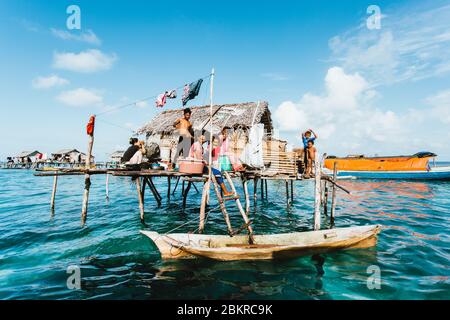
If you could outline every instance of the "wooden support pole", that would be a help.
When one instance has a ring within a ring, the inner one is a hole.
[[[108,201],[109,197],[109,174],[106,174],[105,190],[106,194],[106,198]]]
[[[330,221],[330,226],[332,227],[334,224],[334,220],[336,201],[336,184],[332,184],[332,198],[331,202]],[[338,163],[334,162],[333,171],[333,180],[336,181],[337,175],[337,164]]]
[[[147,177],[143,177],[142,179],[142,183],[141,190],[143,203],[145,204],[145,191],[147,183],[146,178]]]
[[[214,175],[211,175],[212,180],[214,188],[214,190],[218,199],[220,207],[224,217],[224,219],[226,223],[228,232],[231,237],[233,235],[233,231],[228,213],[225,206],[223,199],[221,196],[219,189],[218,184]]]
[[[244,178],[243,185],[244,192],[245,196],[246,212],[248,215],[250,211],[250,198],[248,190],[248,180]]]
[[[233,182],[227,171],[222,172],[225,176],[228,182],[235,197],[235,201],[238,208],[243,218],[244,222],[247,226],[247,228],[249,235],[249,241],[252,245],[254,243],[253,232],[253,230],[249,223],[251,223],[239,200],[238,195]]]
[[[167,197],[168,201],[170,201],[171,191],[171,177],[169,176],[167,177],[168,181],[168,186]]]
[[[294,181],[292,180],[290,181],[291,187],[291,193],[290,191],[291,195],[291,205],[294,201],[294,194],[293,190],[294,192],[294,186],[293,188]]]
[[[290,203],[289,191],[289,187],[288,180],[285,180],[286,197],[287,205],[291,204]]]
[[[88,203],[90,187],[91,184],[90,175],[87,170],[87,172],[85,175],[85,187],[83,197],[82,209],[81,220],[82,226],[85,224],[87,216],[88,208]],[[92,152],[94,140],[94,134],[92,130],[92,134],[88,134],[88,145],[86,159],[86,169],[88,170],[90,169]]]
[[[144,202],[143,193],[141,187],[141,182],[140,177],[137,177],[136,180],[136,185],[138,197],[140,213],[140,219],[143,224],[144,222],[145,215],[144,208]]]
[[[160,195],[152,181],[151,177],[146,177],[145,179],[154,197],[157,202],[158,206],[162,205],[161,204],[162,197]]]
[[[265,199],[268,200],[268,190],[267,183],[268,185],[267,179],[264,179],[265,189]]]
[[[258,180],[255,176],[253,180],[254,184],[254,189],[253,194],[254,200],[256,203],[257,197],[257,185]]]
[[[320,222],[321,217],[320,213],[321,199],[321,180],[320,175],[321,177],[321,171],[320,169],[318,152],[316,152],[315,159],[314,167],[315,173],[315,196],[314,217],[314,230],[320,230],[321,224],[321,220]]]
[[[261,199],[264,200],[264,179],[260,179],[261,181],[261,185],[260,183],[261,189]]]
[[[324,193],[323,206],[323,210],[325,215],[328,215],[328,195],[329,191],[328,190],[328,186],[327,181],[324,181]]]
[[[55,200],[57,185],[58,175],[55,175],[53,179],[53,186],[51,198],[51,203],[50,201],[51,207],[52,212],[55,208]]]
[[[210,181],[208,179],[204,184],[203,186],[200,211],[199,229],[199,233],[203,233],[205,224],[206,213],[207,199],[207,195],[209,192],[210,185]]]
[[[173,191],[172,194],[174,194],[178,186],[179,180],[180,182],[180,177],[177,177],[177,180]]]
[[[189,180],[186,188],[183,194],[183,209],[187,208],[186,207],[186,204],[188,192],[189,192],[192,185],[192,182],[190,181]]]

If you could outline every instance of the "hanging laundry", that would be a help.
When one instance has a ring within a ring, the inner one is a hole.
[[[191,83],[188,85],[186,84],[184,88],[184,93],[182,97],[182,102],[183,106],[190,100],[195,98],[198,95],[203,79],[199,79],[198,81]]]
[[[174,99],[177,98],[177,93],[175,89],[173,90],[169,90],[171,91],[166,92],[166,97],[170,99]]]
[[[161,107],[161,108],[165,105],[166,101],[166,96],[167,92],[164,93],[159,95],[158,96],[155,103],[156,103],[156,107]]]

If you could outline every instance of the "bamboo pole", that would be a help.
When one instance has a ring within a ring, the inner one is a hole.
[[[253,194],[254,202],[256,202],[257,198],[257,187],[258,179],[255,177],[254,176],[253,183],[254,189]]]
[[[239,200],[237,192],[231,178],[228,173],[229,172],[224,171],[224,174],[228,182],[235,197],[235,201],[238,208],[242,216],[244,221],[247,226],[247,228],[249,235],[249,241],[251,244],[254,243],[253,233],[253,229],[250,225],[250,221]]]
[[[143,195],[141,187],[141,182],[140,177],[137,177],[136,180],[136,185],[138,197],[140,213],[140,219],[143,224],[144,222],[145,215],[144,206],[144,202]],[[145,179],[144,182],[145,184]]]
[[[285,180],[286,197],[287,205],[291,204],[290,203],[289,198],[289,187],[288,180]]]
[[[188,181],[188,183],[183,195],[183,201],[182,206],[184,210],[186,206],[187,196],[190,190],[192,183],[191,181]]]
[[[167,197],[168,201],[170,201],[171,191],[171,177],[169,176],[167,177],[168,181],[168,186]]]
[[[245,196],[246,212],[248,215],[250,211],[250,198],[248,190],[248,182],[250,182],[246,179],[244,179],[243,186]]]
[[[53,186],[51,198],[51,210],[53,211],[55,208],[55,200],[57,185],[58,175],[55,175],[53,179]]]
[[[334,224],[334,220],[336,201],[336,184],[332,184],[332,197],[331,204],[330,221],[330,225],[333,226]],[[333,171],[333,180],[336,181],[337,175],[337,164],[338,163],[334,162]]]
[[[213,101],[214,85],[214,81],[215,71],[213,67],[211,71],[210,82],[210,117],[209,122],[210,126],[209,133],[209,142],[208,163],[208,181],[212,181],[213,176],[212,173],[212,152],[213,146],[212,142],[213,132]],[[209,203],[209,194],[210,188],[208,188],[206,192],[207,192],[206,198],[208,203]],[[218,183],[214,182],[215,191]],[[231,224],[228,229],[231,230]],[[220,196],[220,192],[218,195]]]
[[[329,193],[327,181],[324,181],[324,191],[323,208],[324,213],[327,217],[328,213],[328,193]]]
[[[109,199],[109,174],[106,174],[106,180],[105,184],[106,184],[105,188],[106,194],[106,199]]]
[[[81,220],[82,220],[82,225],[84,225],[86,221],[88,209],[88,203],[90,187],[91,184],[90,175],[87,170],[87,172],[85,175],[85,187],[83,197]],[[94,140],[94,134],[92,131],[92,135],[88,135],[88,144],[86,162],[85,166],[88,171],[90,169],[92,152]]]
[[[230,219],[223,200],[220,193],[218,186],[218,184],[214,175],[212,175],[212,183],[213,181],[214,190],[218,199],[224,218],[225,221],[227,226],[228,232],[230,236],[233,234],[233,230],[231,224]]]
[[[316,152],[315,156],[315,160],[314,164],[315,168],[315,196],[314,217],[314,230],[320,230],[321,224],[320,218],[321,194],[321,186],[320,169],[318,152]]]
[[[200,211],[199,230],[199,233],[203,233],[204,228],[205,224],[206,211],[207,201],[207,196],[210,186],[210,182],[209,180],[204,183],[204,184],[202,192],[201,204]]]
[[[294,197],[293,193],[294,195],[293,189],[293,185],[294,181],[292,180],[290,181],[291,187],[291,203],[295,202],[294,201]]]

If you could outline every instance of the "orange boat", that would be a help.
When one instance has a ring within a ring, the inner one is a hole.
[[[430,158],[436,157],[435,153],[425,152],[420,152],[410,156],[373,157],[357,156],[351,156],[340,158],[332,156],[327,157],[324,162],[324,169],[328,174],[332,174],[335,163],[336,164],[338,177],[351,177],[361,179],[395,179],[418,180],[450,180],[450,166],[436,166],[429,163]]]
[[[429,159],[437,156],[436,154],[429,152],[420,152],[413,155],[407,156],[370,157],[366,157],[362,155],[356,156],[349,156],[341,158],[333,157],[331,156],[326,158],[324,162],[324,167],[332,171],[335,163],[337,163],[337,167],[339,171],[425,171],[429,170]]]

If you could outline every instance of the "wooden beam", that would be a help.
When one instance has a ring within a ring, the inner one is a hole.
[[[140,219],[143,224],[144,222],[145,217],[144,206],[144,202],[143,193],[141,189],[141,182],[140,177],[137,177],[136,180],[136,185],[138,197],[140,214]]]
[[[210,186],[210,182],[209,180],[205,182],[203,186],[200,211],[199,229],[199,233],[203,233],[205,224],[206,212],[207,200],[207,196]]]
[[[336,204],[336,184],[332,184],[332,198],[331,202],[330,221],[330,227],[333,227],[334,225],[335,208]],[[337,175],[337,162],[334,162],[333,171],[333,180],[336,181]]]
[[[320,179],[321,173],[318,152],[316,152],[314,165],[315,165],[315,196],[314,217],[314,230],[320,230],[321,226],[321,220],[320,222],[321,217],[320,213],[321,199],[321,177]]]
[[[57,185],[58,175],[55,175],[53,179],[53,186],[51,198],[50,205],[51,203],[51,210],[53,211],[55,208],[55,200]]]
[[[188,182],[186,189],[184,190],[183,197],[183,209],[185,209],[186,205],[187,197],[188,193],[190,190],[192,183],[193,182],[189,181]]]
[[[214,175],[211,175],[212,180],[214,188],[214,190],[218,199],[223,216],[226,223],[228,232],[231,237],[233,235],[233,231],[228,213],[225,206],[223,199],[221,196],[219,189],[218,184]]]
[[[89,193],[91,182],[89,173],[85,173],[85,187],[83,197],[82,210],[81,219],[82,227],[85,223],[87,218]],[[92,135],[88,135],[88,145],[86,163],[86,169],[90,169],[91,159],[94,140],[94,138],[93,133]]]

